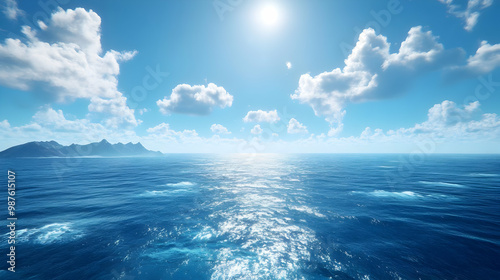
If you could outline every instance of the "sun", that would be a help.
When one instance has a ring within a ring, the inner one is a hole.
[[[282,13],[279,7],[274,3],[269,2],[262,5],[262,6],[257,9],[257,22],[263,27],[267,29],[273,29],[277,27],[278,27],[282,20]]]

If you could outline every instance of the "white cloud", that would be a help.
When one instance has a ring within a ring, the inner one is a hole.
[[[119,52],[111,50],[101,56],[100,28],[101,18],[91,10],[87,11],[83,8],[69,9],[65,11],[60,8],[52,14],[48,22],[39,22],[40,30],[33,30],[27,26],[23,26],[22,31],[26,37],[24,41],[8,38],[0,47],[0,84],[22,90],[38,89],[42,90],[52,98],[59,102],[71,101],[78,98],[90,99],[92,103],[96,102],[99,104],[90,104],[89,109],[98,108],[100,112],[107,112],[112,114],[110,123],[136,126],[138,122],[134,116],[134,111],[127,107],[124,96],[117,89],[117,76],[119,72],[119,62],[131,59],[137,52]],[[110,106],[114,108],[103,109],[103,106]]]
[[[480,11],[492,5],[494,0],[468,0],[466,5],[456,4],[460,1],[452,0],[437,0],[446,5],[448,9],[448,13],[449,13],[464,21],[465,25],[464,26],[464,30],[471,31],[477,23],[478,19],[480,15]]]
[[[500,44],[491,45],[486,42],[488,41],[482,41],[480,46],[477,50],[475,54],[469,57],[465,65],[452,67],[447,74],[448,78],[451,79],[459,80],[463,78],[476,77],[488,73],[492,71],[500,66]]]
[[[429,108],[427,120],[410,127],[384,131],[380,129],[367,128],[358,136],[335,138],[312,134],[308,137],[293,141],[280,140],[276,132],[266,136],[258,124],[251,131],[262,136],[246,139],[226,138],[215,135],[211,137],[201,137],[193,130],[173,130],[169,124],[162,123],[147,130],[149,135],[138,137],[133,130],[113,130],[100,123],[93,123],[88,120],[64,115],[62,111],[46,107],[37,112],[30,123],[16,127],[11,126],[7,120],[0,121],[1,132],[0,137],[0,150],[29,141],[42,141],[55,140],[63,144],[95,142],[105,138],[111,142],[140,142],[150,149],[166,152],[224,152],[254,153],[263,152],[281,152],[285,153],[296,152],[369,152],[392,152],[409,153],[423,145],[432,144],[432,152],[444,152],[463,153],[478,152],[483,153],[500,152],[498,141],[500,137],[500,117],[495,114],[481,112],[479,102],[474,102],[461,107],[452,102],[446,100]]]
[[[292,63],[290,62],[286,62],[286,65],[287,69],[291,69],[292,67]]]
[[[176,86],[172,91],[170,98],[165,97],[163,100],[158,100],[156,104],[160,107],[160,112],[164,114],[177,113],[195,115],[209,115],[215,107],[223,108],[232,106],[233,98],[223,87],[220,87],[210,82],[208,86],[200,85],[196,85],[192,86],[187,84],[181,84]]]
[[[49,40],[69,44],[76,44],[86,53],[99,54],[102,52],[101,45],[101,33],[100,29],[101,23],[101,19],[98,14],[89,9],[88,13],[84,8],[77,8],[74,10],[69,9],[65,11],[60,8],[54,13],[53,13],[49,22],[43,24],[46,25],[40,28],[44,31],[40,36],[44,36]]]
[[[18,18],[17,17],[23,14],[24,12],[18,8],[18,5],[16,0],[5,0],[4,3],[4,9],[3,11],[7,18],[14,20]]]
[[[231,132],[229,132],[227,128],[222,125],[218,124],[212,124],[210,128],[213,133],[218,134],[231,134]]]
[[[113,128],[117,128],[124,124],[128,124],[136,126],[143,121],[136,120],[134,114],[134,110],[129,108],[126,104],[126,98],[122,96],[117,97],[112,99],[105,99],[97,97],[92,98],[88,108],[91,113],[89,116],[93,116],[95,115],[104,117],[105,119],[104,123],[108,126]]]
[[[330,135],[338,134],[342,129],[342,120],[345,114],[345,108],[348,103],[355,102],[362,102],[389,98],[402,93],[418,75],[441,68],[457,62],[463,54],[461,50],[444,50],[443,45],[437,42],[437,38],[429,31],[423,31],[421,26],[410,28],[407,38],[402,42],[398,52],[391,54],[389,50],[390,45],[384,36],[375,34],[374,30],[370,28],[364,30],[360,35],[357,43],[348,57],[345,61],[344,69],[337,68],[330,72],[325,72],[313,77],[309,74],[301,75],[298,88],[290,98],[311,106],[317,116],[324,116],[331,126]]]
[[[371,131],[373,130],[369,127],[366,127],[364,131],[361,134],[359,138],[362,139],[370,139],[384,135],[383,130],[381,129],[375,129],[375,131]]]
[[[467,67],[471,70],[476,73],[487,73],[491,71],[500,66],[500,44],[491,45],[486,42],[488,41],[482,41],[481,45],[476,52],[476,54],[468,59]]]
[[[142,115],[150,111],[148,110],[150,109],[144,108],[140,109],[139,108],[138,112],[141,116]]]
[[[481,104],[477,101],[466,105],[461,108],[451,101],[446,100],[441,103],[434,105],[428,112],[428,118],[425,122],[418,124],[411,128],[407,129],[400,129],[397,133],[426,134],[432,134],[436,137],[445,138],[465,139],[472,138],[486,138],[492,136],[496,137],[500,136],[500,118],[495,114],[488,113],[486,114],[481,114],[479,108]]]
[[[0,127],[1,129],[5,129],[10,127],[10,123],[6,120],[4,120],[0,122]]]
[[[258,135],[262,133],[263,131],[263,129],[259,126],[261,125],[256,125],[251,129],[251,133],[255,135]]]
[[[256,111],[249,111],[245,117],[243,119],[244,122],[258,122],[256,123],[263,122],[274,123],[279,121],[280,119],[277,113],[277,110],[269,111],[258,110]]]
[[[296,118],[291,118],[288,124],[287,128],[287,132],[290,134],[304,134],[308,133],[307,127],[302,124],[295,119]]]
[[[217,134],[210,137],[200,137],[195,130],[187,130],[177,131],[172,129],[168,123],[162,123],[154,127],[147,129],[148,135],[143,137],[140,141],[152,149],[158,150],[167,153],[230,153],[243,151],[244,147],[248,146],[247,141],[242,139],[222,137]]]
[[[87,132],[91,130],[96,131],[104,131],[105,127],[100,124],[96,123],[91,123],[89,120],[85,119],[67,120],[62,111],[63,110],[55,110],[50,107],[44,109],[37,112],[33,117],[34,123],[42,125],[47,128],[51,128],[52,131],[65,132]]]
[[[464,106],[463,109],[458,107],[455,103],[451,101],[446,100],[441,103],[435,105],[428,111],[428,122],[445,125],[446,126],[457,124],[457,123],[472,120],[473,114],[478,112],[480,105],[479,101],[476,101]]]
[[[181,138],[181,139],[194,137],[195,138],[199,136],[195,130],[190,130],[176,131],[170,128],[170,125],[167,123],[162,123],[152,128],[148,128],[147,131],[150,135],[161,138]]]
[[[325,137],[325,134],[317,135],[312,134],[309,138],[292,141],[276,141],[267,143],[266,150],[276,152],[299,152],[304,153],[309,152],[372,153],[432,153],[436,152],[453,153],[500,153],[498,142],[500,138],[500,116],[490,113],[481,113],[479,102],[474,102],[460,107],[453,102],[446,100],[429,108],[427,120],[408,128],[401,128],[384,132],[382,129],[372,129],[368,127],[358,136],[335,138]]]
[[[441,103],[436,104],[428,110],[427,120],[412,127],[408,128],[402,128],[395,130],[390,130],[385,133],[380,129],[372,131],[369,127],[364,130],[360,137],[361,139],[365,139],[389,141],[399,140],[405,141],[417,139],[420,137],[429,137],[436,140],[445,141],[459,140],[498,139],[500,136],[500,119],[496,114],[486,113],[481,115],[480,104],[478,101],[459,107],[456,103],[446,100]]]

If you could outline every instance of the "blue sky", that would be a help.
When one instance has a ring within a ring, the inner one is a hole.
[[[452,1],[448,0],[418,1],[231,1],[227,0],[181,1],[88,1],[55,0],[38,2],[6,0],[2,2],[0,21],[0,105],[1,149],[32,140],[55,140],[63,144],[92,142],[105,138],[112,142],[142,142],[147,148],[168,152],[423,152],[425,144],[433,147],[425,152],[500,153],[500,38],[499,3],[489,0]]]

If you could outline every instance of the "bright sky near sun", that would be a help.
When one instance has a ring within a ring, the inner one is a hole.
[[[402,152],[500,153],[500,7],[495,0],[372,1],[368,0],[342,1],[277,1],[238,1],[220,0],[186,1],[26,1],[4,0],[0,9],[0,150],[29,141],[56,140],[62,144],[95,142],[105,138],[111,142],[140,142],[150,149],[166,152]]]

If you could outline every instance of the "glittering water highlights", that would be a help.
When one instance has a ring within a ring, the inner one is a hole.
[[[419,279],[500,279],[500,157],[494,156],[433,155],[405,172],[400,166],[407,166],[402,155],[174,155],[164,158],[20,159],[0,162],[2,169],[12,168],[16,171],[18,183],[17,272],[13,274],[2,267],[0,279]],[[6,229],[2,229],[1,251],[7,251]]]

